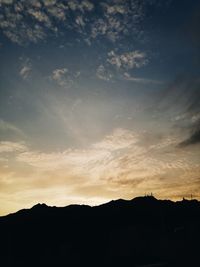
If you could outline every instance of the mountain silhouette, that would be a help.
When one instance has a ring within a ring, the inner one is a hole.
[[[126,200],[120,199],[98,206],[92,207],[85,205],[70,205],[62,208],[54,207],[50,207],[45,204],[38,204],[29,209],[24,209],[12,214],[0,217],[0,266],[10,267],[19,266],[77,266],[102,266],[155,267],[200,266],[200,202],[196,200],[184,200],[177,202],[173,202],[169,200],[158,200],[152,196],[138,197],[131,200]]]

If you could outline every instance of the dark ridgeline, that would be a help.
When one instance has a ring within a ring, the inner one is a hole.
[[[144,267],[188,266],[186,267],[200,266],[200,203],[196,200],[185,200],[178,202],[174,202],[167,200],[158,200],[151,196],[139,197],[129,201],[121,200],[112,201],[106,204],[95,207],[72,205],[63,208],[49,207],[44,204],[39,204],[28,210],[24,210],[0,218],[0,266],[4,267],[25,266],[32,266],[36,267],[45,266],[91,266],[96,267],[111,266],[132,267],[137,266]]]

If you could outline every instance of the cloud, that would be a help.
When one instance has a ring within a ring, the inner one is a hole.
[[[13,3],[13,0],[0,0],[0,4],[8,4],[8,5]]]
[[[125,53],[118,55],[117,55],[113,50],[108,53],[108,57],[107,61],[112,65],[118,68],[119,70],[120,68],[127,69],[140,68],[145,65],[148,64],[148,60],[145,53],[137,50],[135,51]]]
[[[14,125],[1,119],[0,120],[0,130],[6,132],[13,132],[18,135],[23,136],[24,136],[24,133],[21,131],[23,130],[21,130]]]
[[[31,60],[27,58],[23,63],[19,73],[22,78],[22,79],[26,80],[30,77],[32,70],[32,65],[30,61]]]
[[[109,151],[113,151],[127,148],[132,145],[138,141],[138,135],[137,135],[130,131],[125,129],[119,128],[117,129],[115,129],[115,130],[112,134],[107,136],[100,142],[93,145],[94,148],[107,150]]]
[[[0,185],[1,189],[0,196],[5,202],[5,206],[11,194],[15,202],[22,205],[25,203],[29,204],[36,200],[39,201],[42,195],[43,202],[60,205],[65,205],[73,201],[80,201],[80,203],[96,204],[99,200],[103,202],[112,198],[118,198],[120,197],[131,198],[136,195],[140,195],[146,192],[154,192],[156,196],[169,197],[176,197],[182,192],[196,192],[197,188],[197,184],[193,183],[199,178],[200,165],[197,156],[185,149],[178,149],[174,146],[179,142],[178,136],[173,136],[167,135],[160,137],[152,135],[144,145],[143,140],[146,140],[149,133],[137,132],[121,128],[116,128],[103,138],[87,147],[87,149],[81,148],[77,149],[73,148],[69,148],[62,151],[45,152],[27,148],[25,144],[21,143],[14,144],[10,142],[4,143],[1,150],[8,153],[14,152],[14,164],[19,168],[15,168],[15,172],[7,168],[2,168],[0,176]],[[10,165],[9,157],[5,164]]]
[[[93,10],[94,6],[95,5],[91,2],[87,0],[80,1],[80,2],[76,0],[72,0],[74,1],[68,1],[68,5],[70,9],[74,11],[78,10],[82,12],[83,14],[85,11],[89,11]]]
[[[57,69],[53,71],[52,75],[52,79],[58,83],[58,84],[62,86],[63,85],[65,85],[66,81],[65,77],[68,72],[68,69],[66,68],[62,68],[64,69]]]
[[[124,1],[118,0],[120,1],[110,1],[112,2],[104,1],[100,1],[98,9],[100,11],[100,15],[92,24],[90,36],[91,36],[91,40],[95,39],[99,37],[103,37],[113,43],[127,37],[131,35],[133,37],[137,39],[140,37],[138,36],[143,34],[142,33],[138,26],[139,22],[143,19],[144,15],[144,9],[145,3],[142,1]]]
[[[21,78],[22,77],[25,81],[29,76],[31,71],[31,67],[29,66],[24,66],[20,71]]]
[[[26,145],[22,143],[7,141],[1,141],[0,144],[0,153],[5,153],[20,152],[26,151],[27,149]]]
[[[36,43],[46,39],[50,36],[62,36],[69,32],[73,29],[74,33],[78,33],[85,40],[89,43],[96,40],[99,36],[113,42],[131,35],[137,38],[141,35],[138,25],[144,16],[144,2],[134,1],[111,1],[111,3],[104,1],[99,2],[97,1],[82,0],[78,1],[74,0],[66,1],[51,0],[43,1],[36,0],[30,2],[21,0],[17,1],[5,0],[0,2],[3,16],[0,16],[0,28],[5,36],[13,42],[19,45],[23,45],[31,43]],[[71,35],[67,34],[68,38]]]
[[[54,170],[63,169],[70,170],[71,174],[75,175],[84,176],[88,176],[92,179],[102,177],[104,172],[112,166],[107,166],[112,163],[114,159],[114,153],[123,149],[125,149],[136,142],[136,136],[131,132],[127,130],[123,129],[116,129],[112,134],[107,136],[101,141],[92,145],[86,150],[80,149],[68,149],[61,152],[44,153],[37,151],[26,151],[18,154],[17,159],[19,162],[23,162],[35,167],[45,170]]]
[[[85,24],[84,20],[82,16],[77,16],[75,21],[76,23],[77,24],[82,27],[86,26],[85,25]]]
[[[149,79],[145,78],[140,78],[131,76],[129,73],[125,72],[123,77],[124,77],[125,80],[134,82],[144,84],[156,84],[160,85],[164,83],[163,82],[158,80]]]
[[[74,33],[72,37],[74,41],[82,39],[86,43],[90,44],[103,37],[108,41],[114,43],[117,41],[131,37],[137,40],[142,39],[144,34],[141,23],[145,16],[146,5],[157,5],[152,1],[145,1],[129,0],[125,1],[119,0],[105,1],[84,0],[62,1],[56,0],[38,1],[40,0],[28,1],[21,0],[17,1],[7,0],[2,0],[0,3],[2,12],[2,16],[0,16],[0,29],[5,36],[11,41],[20,45],[26,45],[30,43],[37,43],[51,37],[65,36],[66,35],[69,40],[72,29]]]
[[[200,122],[200,113],[196,113],[198,114],[194,114],[191,118],[192,123],[196,123]]]
[[[173,123],[173,128],[179,129],[181,133],[180,139],[185,139],[179,141],[180,148],[181,147],[187,146],[191,144],[195,144],[199,143],[199,139],[200,107],[200,80],[198,76],[187,75],[179,75],[169,86],[169,87],[161,91],[160,96],[156,104],[156,108],[160,111],[158,112],[163,114],[164,111],[165,116],[168,116]]]
[[[188,138],[179,144],[180,147],[184,147],[192,145],[195,145],[200,143],[200,128],[196,129],[195,129],[191,135],[188,137],[190,138]]]
[[[68,69],[66,68],[62,68],[60,69],[56,69],[52,72],[51,79],[56,82],[59,86],[69,88],[74,84],[80,75],[80,71],[72,72]]]
[[[200,84],[200,80],[198,76],[188,75],[179,75],[165,90],[161,91],[160,96],[159,102],[159,107],[165,109],[176,109],[179,113],[178,115],[182,114],[189,115],[190,117],[200,112],[200,92],[199,88]]]
[[[102,65],[99,65],[96,71],[96,75],[99,79],[107,81],[111,80],[113,76],[113,74],[107,70],[104,66],[105,65],[100,64]]]
[[[108,14],[125,14],[128,10],[127,11],[127,6],[125,5],[124,4],[122,1],[119,1],[120,4],[114,4],[110,5],[106,3],[102,3],[102,5],[105,9]]]
[[[103,151],[99,153],[98,154],[96,150],[73,150],[69,149],[62,152],[54,153],[55,152],[49,153],[45,153],[34,151],[29,151],[22,153],[18,154],[17,160],[21,162],[24,162],[32,166],[40,168],[44,170],[52,170],[64,168],[66,169],[70,168],[72,173],[74,172],[77,173],[77,172],[81,175],[85,174],[86,169],[84,170],[85,166],[87,168],[87,164],[92,165],[95,161],[96,163],[99,161],[105,159],[110,154],[107,152]]]
[[[53,32],[58,32],[58,28],[57,24],[52,22],[52,19],[55,19],[60,22],[64,23],[66,21],[67,13],[68,8],[65,6],[57,4],[54,4],[47,6],[46,10],[48,15],[49,15],[48,20],[50,21],[49,26],[50,29],[54,29]]]
[[[9,6],[7,4],[3,3],[1,6],[3,14],[0,18],[0,28],[6,37],[16,44],[20,45],[24,45],[30,42],[35,43],[46,38],[48,29],[54,33],[55,27],[51,24],[51,20],[46,13],[42,7],[40,1],[32,1],[30,2],[20,0],[12,2]]]
[[[46,34],[44,27],[38,23],[36,22],[41,22],[41,16],[39,16],[40,12],[40,11],[33,10],[33,8],[38,8],[35,4],[35,6],[30,5],[26,2],[22,1],[17,1],[16,3],[12,2],[9,6],[6,4],[2,4],[1,8],[4,15],[3,14],[0,18],[0,28],[2,31],[11,41],[20,45],[23,45],[28,42],[37,42],[37,41],[45,38]],[[35,14],[31,20],[31,18],[30,13]],[[40,2],[38,1],[34,1],[38,3]],[[27,21],[27,17],[29,18]]]
[[[95,39],[100,36],[104,36],[105,37],[109,40],[113,42],[120,38],[120,33],[122,34],[123,29],[124,31],[124,26],[122,26],[122,21],[112,17],[108,17],[106,20],[101,18],[100,18],[97,20],[95,22],[92,26],[91,31],[91,38],[94,39]]]
[[[87,181],[95,182],[108,181],[106,182],[112,181],[112,183],[124,183],[127,181],[138,179],[143,179],[147,177],[151,178],[163,174],[172,170],[179,170],[181,171],[188,168],[187,160],[183,159],[181,153],[178,162],[175,153],[173,153],[174,145],[178,143],[178,138],[173,138],[169,137],[162,140],[158,139],[158,143],[151,143],[145,146],[140,144],[141,134],[140,135],[128,130],[119,128],[114,130],[111,134],[106,136],[103,140],[93,144],[87,149],[69,149],[59,152],[46,153],[38,151],[32,151],[28,150],[24,152],[19,153],[16,158],[18,162],[22,162],[45,171],[65,170],[65,172],[69,173],[73,176],[83,177],[87,177]]]
[[[51,6],[56,4],[57,0],[46,0],[42,2],[45,4],[43,5],[47,6]]]
[[[51,24],[49,17],[44,13],[44,12],[33,9],[29,9],[28,12],[34,19],[38,21],[47,24],[45,25],[49,25],[50,28]]]
[[[31,3],[24,1],[20,0],[15,3],[11,1],[1,1],[1,6],[4,15],[0,17],[0,28],[3,32],[11,41],[20,45],[28,44],[30,42],[36,43],[47,38],[47,36],[57,35],[58,33],[63,34],[63,26],[68,27],[68,30],[75,27],[77,20],[82,27],[83,25],[83,20],[79,15],[75,21],[71,19],[72,25],[66,24],[61,26],[59,21],[63,22],[70,16],[69,11],[70,9],[74,11],[81,11],[82,13],[91,11],[93,8],[93,4],[88,1],[81,1],[81,4],[77,1],[69,1],[65,3],[61,3],[60,1],[44,1],[43,6],[40,1],[31,1]]]
[[[82,3],[81,3],[84,10],[91,11],[94,9],[94,5],[91,1],[85,0],[83,0]]]

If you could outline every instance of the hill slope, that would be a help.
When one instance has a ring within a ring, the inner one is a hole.
[[[129,201],[123,200],[117,200],[95,207],[76,205],[71,205],[63,208],[49,207],[44,204],[39,204],[30,209],[17,212],[0,218],[0,266],[92,266],[158,266],[200,266],[199,248],[200,232],[200,203],[196,200],[176,202],[165,200],[158,200],[153,197],[139,197]]]

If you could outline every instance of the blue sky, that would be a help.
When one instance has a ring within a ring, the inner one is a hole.
[[[199,127],[200,115],[199,105],[200,87],[199,66],[200,60],[199,1],[151,0],[144,1],[134,0],[105,0],[101,1],[83,0],[76,1],[42,0],[0,0],[0,181],[0,199],[3,204],[0,213],[3,214],[41,202],[45,202],[50,205],[66,205],[70,203],[85,203],[93,205],[121,197],[128,198],[152,192],[158,197],[176,199],[192,194],[199,198]]]

